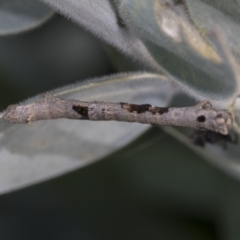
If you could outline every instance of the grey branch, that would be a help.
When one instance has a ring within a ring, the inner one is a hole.
[[[210,101],[206,100],[194,106],[181,108],[174,108],[158,107],[148,104],[139,105],[135,104],[125,103],[90,102],[78,101],[80,100],[62,99],[58,98],[48,93],[41,99],[35,102],[23,105],[10,105],[2,115],[2,119],[14,123],[29,123],[40,120],[55,119],[61,118],[76,119],[99,121],[100,120],[105,121],[116,120],[114,121],[135,122],[156,125],[166,125],[188,127],[203,130],[209,130],[226,135],[231,130],[233,119],[231,114],[226,110],[220,110],[218,111],[212,108]]]

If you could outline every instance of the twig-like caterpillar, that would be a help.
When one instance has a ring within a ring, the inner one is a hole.
[[[99,121],[108,121],[113,120],[117,121],[134,122],[156,125],[169,125],[174,126],[189,127],[201,130],[209,130],[226,135],[231,130],[233,119],[231,114],[226,110],[215,110],[211,105],[210,101],[206,100],[194,106],[179,108],[174,108],[158,107],[148,104],[139,105],[135,104],[127,103],[90,102],[68,99],[60,99],[48,93],[42,99],[25,105],[10,105],[2,115],[2,119],[14,123],[29,123],[40,120],[55,119],[61,118],[76,119]]]

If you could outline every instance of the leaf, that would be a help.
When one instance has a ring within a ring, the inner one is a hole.
[[[235,144],[228,144],[227,149],[225,149],[221,146],[216,145],[208,144],[203,149],[200,147],[193,144],[190,140],[189,136],[186,131],[181,131],[176,128],[166,127],[162,129],[174,137],[178,140],[203,157],[209,162],[219,168],[223,171],[239,180],[240,180],[240,158],[239,160],[240,152],[240,144],[239,142]]]
[[[229,109],[233,116],[234,121],[233,122],[234,129],[240,134],[240,95],[238,96],[237,96],[235,100],[233,102]]]
[[[165,132],[172,136],[177,140],[185,145],[200,156],[205,160],[223,171],[229,175],[234,177],[240,180],[240,158],[239,160],[240,152],[240,142],[238,141],[240,130],[239,132],[240,127],[239,117],[240,110],[239,109],[240,104],[239,98],[236,98],[231,107],[228,111],[231,111],[234,117],[234,127],[230,133],[231,139],[232,137],[232,142],[224,142],[224,139],[212,144],[206,143],[204,147],[197,146],[193,142],[192,135],[193,137],[193,131],[189,129],[185,128],[167,127],[161,127]],[[180,106],[188,104],[192,105],[196,102],[188,96],[184,94],[180,94],[177,96],[173,97],[171,104],[175,106]]]
[[[0,35],[5,35],[18,33],[29,30],[38,26],[42,24],[46,21],[53,15],[53,11],[51,9],[35,0],[0,0]]]
[[[240,44],[239,40],[240,36],[240,3],[234,0],[220,0],[222,1],[213,0],[209,1],[203,0],[198,1],[186,0],[186,4],[191,18],[194,22],[199,30],[204,33],[208,32],[212,29],[217,26],[221,27],[221,30],[224,34],[227,40],[227,43],[238,60],[240,60]]]
[[[145,47],[140,40],[129,32],[128,29],[119,24],[117,8],[113,3],[113,1],[107,0],[97,1],[93,0],[42,0],[41,1],[47,4],[51,7],[56,11],[66,16],[96,35],[107,43],[117,48],[126,54],[140,61],[148,66],[151,66],[151,68],[156,67],[156,63],[149,54]]]
[[[157,0],[123,0],[119,7],[120,14],[131,31],[141,39],[151,54],[151,55],[158,64],[158,69],[162,68],[177,82],[187,91],[194,96],[198,98],[207,98],[218,101],[225,101],[225,106],[231,102],[234,98],[239,89],[239,85],[231,65],[232,61],[229,58],[230,54],[227,47],[223,43],[224,37],[220,34],[209,34],[211,40],[212,46],[201,35],[189,19],[184,7],[182,3],[177,4],[173,1]]]
[[[60,175],[91,163],[111,153],[124,146],[150,127],[148,125],[140,124],[117,122],[101,122],[79,121],[60,119],[58,120],[41,121],[28,125],[11,124],[2,120],[0,122],[0,193],[4,193],[30,185]],[[161,106],[167,106],[175,90],[171,83],[164,76],[147,73],[133,73],[131,74],[122,74],[90,80],[83,83],[79,83],[55,90],[52,93],[63,98],[79,99],[87,101],[102,100],[104,101],[142,103],[149,103]],[[35,100],[43,96],[38,96],[34,98],[26,101],[30,102]]]
[[[218,10],[227,15],[231,18],[240,23],[240,14],[239,16],[240,10],[240,1],[238,0],[204,0],[200,0],[201,2],[206,3],[210,6],[211,6],[217,10]]]

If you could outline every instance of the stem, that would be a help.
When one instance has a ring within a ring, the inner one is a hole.
[[[157,125],[167,125],[187,127],[203,130],[209,130],[226,135],[231,130],[233,119],[231,114],[226,110],[222,110],[218,111],[212,108],[210,101],[206,100],[194,106],[181,108],[174,108],[158,107],[147,104],[140,105],[127,103],[88,102],[68,99],[64,100],[47,93],[44,98],[32,103],[24,105],[10,105],[2,115],[2,119],[14,123],[29,123],[40,120],[55,119],[62,118],[77,119],[99,121],[99,120],[108,121],[113,120],[117,121],[134,122]]]

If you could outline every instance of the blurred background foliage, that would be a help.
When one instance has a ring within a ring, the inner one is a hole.
[[[6,103],[1,102],[1,111],[9,104],[17,102],[40,93],[83,79],[109,74],[115,72],[104,51],[101,47],[101,43],[94,37],[89,37],[89,34],[82,30],[76,25],[57,15],[40,27],[24,33],[13,35],[2,36],[0,39],[0,73],[2,86],[0,90],[1,96],[4,96]],[[10,92],[14,92],[13,96],[10,96]]]
[[[0,238],[9,240],[14,239],[116,239],[200,239],[240,239],[240,185],[238,181],[227,175],[194,153],[181,143],[155,126],[138,139],[123,149],[100,161],[84,168],[46,182],[21,190],[0,197]],[[4,36],[0,38],[0,79],[1,109],[12,103],[17,102],[39,93],[82,79],[109,74],[120,70],[136,70],[136,63],[120,53],[114,58],[111,53],[116,51],[83,30],[79,27],[56,14],[48,21],[40,27],[17,35]]]

